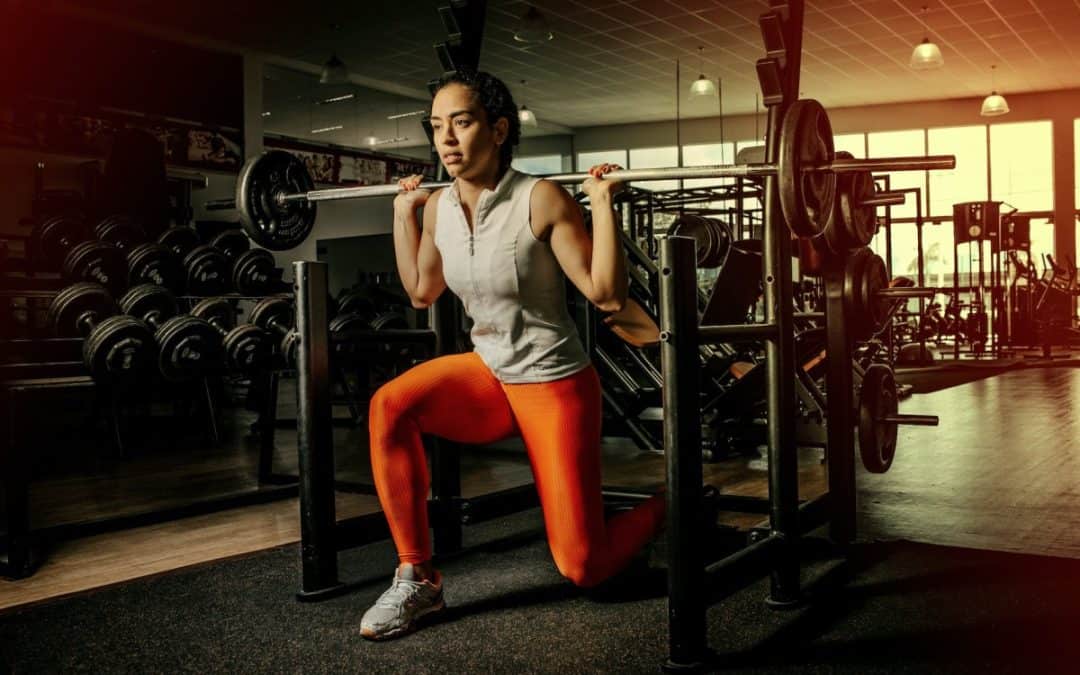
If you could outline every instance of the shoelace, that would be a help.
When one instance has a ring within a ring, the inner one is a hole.
[[[422,586],[422,582],[416,582],[404,579],[395,579],[393,585],[385,592],[380,597],[376,602],[376,606],[381,608],[394,609],[404,605],[413,597],[418,596]]]

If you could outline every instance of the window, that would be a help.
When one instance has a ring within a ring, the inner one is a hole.
[[[627,154],[626,150],[607,150],[603,151],[583,152],[577,154],[577,160],[576,164],[578,172],[584,172],[594,165],[605,163],[613,163],[624,167],[628,167]]]
[[[990,125],[990,138],[991,199],[1005,202],[1023,211],[1040,210],[1052,210],[1054,206],[1053,193],[1052,127],[1050,120]]]
[[[678,166],[678,149],[674,146],[668,147],[630,149],[629,154],[629,169],[665,168]],[[637,186],[654,191],[679,190],[679,179],[642,182],[634,182]]]
[[[866,158],[866,135],[862,133],[855,133],[853,134],[840,134],[834,136],[834,151],[849,151],[855,158]]]
[[[737,160],[741,152],[749,148],[764,147],[764,142],[757,140],[750,140],[748,141],[741,141],[737,142],[735,147]],[[743,200],[743,210],[759,210],[763,209],[763,200],[755,198],[747,198]],[[752,161],[760,161],[762,156],[754,157]],[[761,222],[760,217],[758,222]]]
[[[924,216],[952,217],[952,204],[987,200],[987,160],[986,129],[984,125],[930,129],[928,133],[928,153],[934,155],[956,155],[956,166],[955,170],[937,170],[929,172],[930,199],[929,210],[924,197]]]
[[[871,133],[867,135],[869,157],[908,156],[925,155],[925,131],[921,129]],[[926,172],[909,171],[890,173],[890,189],[918,187],[922,189],[925,196]],[[893,218],[913,218],[915,214],[914,198],[909,197],[903,206],[892,207],[891,214]]]
[[[562,156],[558,154],[552,155],[542,155],[523,157],[517,157],[513,159],[512,166],[515,170],[525,173],[534,175],[557,174],[562,172]]]
[[[722,165],[734,164],[734,143],[717,144],[700,144],[683,146],[683,166],[688,167]],[[736,182],[736,178],[683,179],[683,186],[687,188],[729,185]],[[722,201],[705,203],[704,208],[716,209],[734,208],[735,204]]]

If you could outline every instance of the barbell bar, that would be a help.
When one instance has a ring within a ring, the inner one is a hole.
[[[640,181],[734,177],[762,177],[778,173],[777,164],[761,163],[752,165],[719,165],[616,170],[604,175],[604,179],[626,182]],[[955,156],[951,155],[922,156],[864,159],[838,159],[828,163],[806,168],[810,171],[838,173],[869,171],[947,170],[955,168]],[[398,184],[385,184],[339,188],[331,188],[294,193],[279,193],[273,196],[275,203],[281,205],[296,201],[318,202],[392,196],[402,191]],[[586,172],[542,175],[537,177],[561,184],[579,184],[592,176]],[[881,192],[879,196],[861,202],[869,206],[898,205],[905,201],[902,193]],[[224,210],[238,207],[235,199],[208,200],[205,205],[208,210]],[[450,187],[454,183],[442,181],[422,184],[424,188],[434,190]]]
[[[783,215],[791,231],[798,237],[814,237],[824,232],[833,219],[837,198],[837,175],[849,174],[868,178],[872,172],[953,169],[956,156],[946,155],[859,159],[834,152],[832,131],[824,108],[816,100],[804,99],[792,104],[785,115],[779,139],[778,161],[744,164],[619,170],[606,174],[605,178],[624,182],[679,179],[776,176]],[[316,190],[313,179],[300,159],[286,151],[274,150],[248,160],[238,176],[235,201],[221,200],[208,204],[208,208],[238,208],[245,231],[256,243],[273,250],[286,250],[296,246],[309,236],[315,222],[316,202],[396,195],[401,189],[395,184],[334,188]],[[556,183],[573,184],[583,182],[591,176],[586,172],[541,176]],[[863,204],[876,195],[866,191],[856,198]],[[437,182],[426,186],[433,189],[449,187],[449,182]]]

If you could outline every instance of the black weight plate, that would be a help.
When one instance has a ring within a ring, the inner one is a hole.
[[[187,273],[186,278],[187,293],[191,295],[204,296],[212,296],[222,294],[227,288],[229,263],[225,256],[218,250],[209,246],[199,246],[190,252],[184,259],[182,264]]]
[[[163,287],[176,294],[182,293],[184,278],[184,272],[179,258],[172,250],[163,245],[155,243],[143,243],[130,250],[127,255],[128,269],[128,282],[130,286],[136,286],[142,284],[151,284]]]
[[[295,368],[297,359],[300,337],[296,331],[291,330],[282,337],[279,345],[279,349],[287,368]]]
[[[195,305],[189,313],[193,317],[201,319],[226,331],[231,330],[236,324],[237,310],[228,299],[219,297],[212,297],[204,299]]]
[[[91,325],[117,313],[118,309],[109,291],[101,285],[87,282],[80,282],[64,288],[54,298],[46,314],[46,324],[52,334],[58,337],[82,337],[90,332]]]
[[[778,178],[781,206],[789,228],[798,237],[812,237],[821,234],[827,227],[835,206],[837,183],[836,174],[829,171],[808,171],[812,166],[830,163],[834,158],[833,134],[826,111],[816,100],[802,99],[792,103],[783,120],[779,151]]]
[[[369,314],[359,313],[351,313],[349,314],[341,314],[330,321],[328,328],[329,334],[340,333],[352,330],[369,330],[371,327]]]
[[[126,284],[127,270],[123,252],[113,244],[103,242],[89,241],[75,246],[64,259],[62,274],[68,281],[75,282],[85,281],[101,284],[114,293],[122,290]]]
[[[200,240],[198,234],[193,228],[184,226],[176,226],[166,230],[158,237],[158,243],[164,245],[172,250],[182,259],[193,250],[200,245]]]
[[[75,245],[89,239],[89,233],[83,220],[68,215],[58,215],[49,218],[32,230],[31,235],[31,246],[35,259],[40,261],[50,269],[54,270],[60,268],[66,255]]]
[[[370,326],[372,330],[384,330],[407,329],[409,328],[408,322],[405,316],[397,312],[390,311],[381,313],[371,320]]]
[[[148,372],[152,366],[155,347],[154,336],[145,323],[128,316],[121,315],[110,317],[98,324],[84,343],[83,350],[84,363],[95,380],[112,382],[133,380]]]
[[[181,315],[168,320],[156,332],[158,347],[158,368],[165,380],[176,382],[185,381],[200,377],[219,369],[221,364],[221,336],[211,325],[204,321],[187,315]]]
[[[255,304],[250,311],[249,322],[265,330],[274,330],[271,324],[275,324],[280,327],[291,328],[296,320],[291,297],[283,296],[271,296],[264,298]]]
[[[349,314],[361,314],[369,316],[373,316],[377,310],[375,303],[367,296],[357,291],[350,291],[341,295],[337,302],[336,314],[344,315]]]
[[[876,207],[863,205],[865,201],[873,197],[876,192],[871,172],[861,171],[842,175],[839,180],[838,191],[839,211],[847,240],[850,242],[848,248],[856,248],[869,245],[877,231]]]
[[[249,250],[239,255],[233,266],[232,280],[234,289],[242,295],[262,295],[270,290],[276,263],[272,253],[264,249],[258,248]]]
[[[268,332],[250,324],[242,324],[232,329],[223,338],[223,348],[227,364],[232,368],[245,372],[250,372],[267,369],[270,365],[273,354],[273,340]]]
[[[878,297],[877,291],[887,286],[888,282],[883,260],[868,248],[853,250],[845,262],[844,295],[846,318],[846,325],[855,340],[864,340],[870,337],[878,330],[888,311],[888,302]]]
[[[116,245],[120,248],[125,249],[146,241],[147,237],[142,227],[133,221],[128,216],[116,214],[102,219],[94,228],[94,233],[98,240]]]
[[[250,249],[250,240],[246,234],[240,229],[228,229],[216,235],[210,240],[209,245],[221,251],[230,261],[234,261],[243,253]]]
[[[244,230],[253,241],[266,248],[273,250],[286,250],[296,247],[308,237],[315,222],[316,206],[314,202],[303,200],[281,202],[278,198],[281,194],[309,192],[314,188],[314,183],[303,162],[293,154],[279,150],[273,150],[249,160],[242,169],[237,181],[236,203]]]
[[[883,364],[873,364],[864,372],[859,395],[858,430],[859,453],[864,466],[870,473],[884,473],[889,470],[894,460],[897,442],[897,426],[895,422],[883,421],[886,417],[896,415],[898,410],[896,386],[892,370]]]
[[[693,214],[681,214],[668,229],[668,236],[680,236],[693,238],[695,242],[696,263],[699,268],[703,266],[704,262],[708,259],[710,252],[714,245],[712,239],[714,233],[706,218]]]
[[[179,310],[175,296],[166,289],[162,287],[149,284],[142,284],[128,290],[119,300],[120,309],[124,313],[146,322],[152,326],[159,326],[167,320],[177,315]]]

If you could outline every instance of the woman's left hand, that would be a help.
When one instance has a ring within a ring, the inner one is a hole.
[[[588,172],[592,176],[584,181],[583,188],[584,192],[589,196],[591,200],[602,197],[610,197],[619,192],[626,184],[621,181],[605,178],[605,175],[614,171],[623,170],[620,165],[609,163],[591,166]]]

